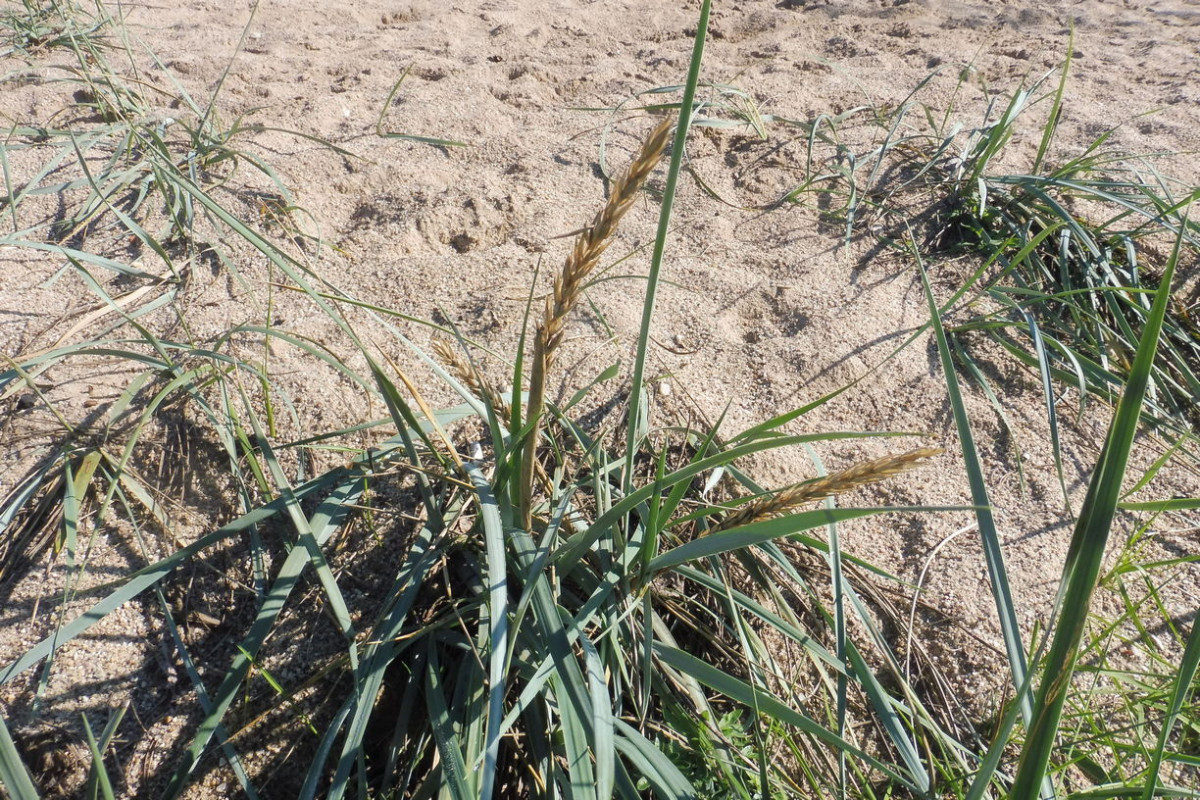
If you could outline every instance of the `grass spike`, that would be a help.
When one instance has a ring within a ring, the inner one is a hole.
[[[587,278],[594,270],[612,238],[621,219],[632,206],[643,184],[658,163],[666,147],[673,122],[667,118],[654,128],[626,172],[613,185],[609,200],[596,216],[592,224],[580,233],[562,270],[555,279],[552,293],[546,300],[542,318],[535,333],[530,376],[530,387],[526,419],[532,425],[525,442],[520,483],[520,507],[525,527],[531,528],[534,469],[541,415],[544,409],[546,384],[556,351],[562,342],[567,318],[579,300]]]
[[[772,518],[803,504],[820,500],[893,477],[921,466],[927,461],[943,452],[941,448],[925,447],[911,450],[901,454],[891,455],[858,464],[845,470],[787,488],[768,497],[753,500],[727,516],[709,531],[713,533]]]

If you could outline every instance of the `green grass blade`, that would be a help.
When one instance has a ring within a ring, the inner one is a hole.
[[[507,687],[505,677],[508,667],[508,601],[507,564],[504,532],[499,509],[488,481],[478,466],[468,464],[466,468],[477,495],[481,515],[487,558],[488,619],[491,627],[486,747],[480,794],[481,800],[491,800],[498,764],[501,724],[504,715],[503,702]]]
[[[866,509],[846,508],[821,509],[793,514],[784,517],[756,522],[697,538],[684,544],[666,551],[650,561],[647,569],[653,573],[706,557],[734,551],[764,543],[824,525],[899,510],[914,510],[883,507]]]
[[[336,579],[315,536],[313,526],[301,507],[292,487],[259,425],[256,416],[252,414],[250,418],[253,424],[260,451],[270,470],[280,497],[285,503],[286,510],[296,532],[299,542],[306,551],[323,589],[331,612],[341,632],[351,644],[355,639],[355,631],[349,610]]]
[[[1074,29],[1073,24],[1068,38],[1066,59],[1061,69],[1060,80],[1047,119],[1031,171],[1035,174],[1039,172],[1042,164],[1053,142],[1060,120],[1063,99],[1074,54]]]
[[[869,766],[916,793],[921,793],[911,778],[873,757],[805,715],[788,706],[773,695],[758,689],[681,650],[656,641],[654,655],[663,662],[727,697],[748,707],[758,706],[765,715],[790,725]]]
[[[626,428],[625,464],[622,488],[627,495],[632,491],[634,462],[640,449],[636,438],[643,412],[641,405],[646,360],[650,339],[650,330],[676,190],[692,115],[708,27],[711,0],[702,0],[687,77],[680,105],[679,118],[672,147],[670,162],[661,202],[659,221],[648,275],[635,359]]]
[[[12,796],[12,800],[39,800],[41,796],[22,760],[2,714],[0,714],[0,785]]]
[[[403,140],[443,147],[468,147],[468,143],[441,138],[384,131],[384,124],[392,103],[412,68],[411,63],[395,83],[385,101],[375,127],[376,135],[382,138]]]
[[[1048,422],[1050,430],[1051,444],[1055,467],[1067,512],[1071,514],[1070,502],[1063,467],[1062,455],[1057,418],[1055,395],[1052,383],[1051,366],[1048,353],[1039,328],[1032,314],[1021,307],[1021,313],[1026,321],[1034,352],[1037,358]]]
[[[575,703],[568,702],[559,705],[560,727],[564,747],[567,797],[573,800],[596,800],[597,783],[589,746],[594,732],[592,725],[592,707],[589,701],[582,714]],[[557,673],[549,681],[555,696],[559,696],[566,681],[573,681],[574,675]],[[587,685],[574,686],[574,694],[587,693]]]
[[[470,777],[449,710],[442,684],[442,672],[437,655],[437,648],[434,640],[429,640],[426,654],[429,664],[425,672],[425,695],[431,725],[441,759],[440,773],[443,787],[453,800],[473,800],[470,782]]]
[[[579,642],[584,651],[589,689],[592,702],[593,752],[595,757],[596,785],[596,800],[611,800],[614,788],[615,766],[614,722],[612,704],[599,652],[586,636],[580,636]]]
[[[1011,742],[1012,733],[1018,723],[1020,708],[1019,703],[1008,703],[1004,713],[993,735],[992,741],[980,762],[979,768],[972,777],[970,787],[964,800],[983,800],[992,781]],[[1026,685],[1020,688],[1018,694],[1028,693],[1029,685],[1033,678],[1033,672],[1028,673]]]
[[[1014,687],[1025,685],[1028,666],[1006,568],[999,534],[991,509],[991,503],[974,437],[952,358],[950,346],[942,323],[941,312],[934,297],[924,264],[914,242],[912,249],[920,271],[931,317],[931,321],[964,460],[989,575],[990,584],[1004,640]],[[1032,715],[1032,706],[1027,692],[1019,697],[1023,718],[1029,720]]]
[[[85,713],[82,717],[82,721],[92,762],[85,791],[87,797],[93,800],[101,793],[106,800],[114,800],[115,796],[111,782],[104,764],[103,750],[107,749],[107,744],[97,740]]]
[[[1012,792],[1014,800],[1032,799],[1045,777],[1088,616],[1092,595],[1097,582],[1113,520],[1120,499],[1125,470],[1140,421],[1142,406],[1150,381],[1159,339],[1170,298],[1170,285],[1179,257],[1183,239],[1179,236],[1166,266],[1131,369],[1125,391],[1120,401],[1076,524],[1063,573],[1063,602],[1035,704],[1035,713],[1017,771]]]
[[[1200,509],[1200,498],[1174,498],[1162,500],[1137,502],[1123,502],[1118,505],[1120,509],[1128,511],[1144,511],[1158,513],[1173,511],[1195,510]]]
[[[392,591],[382,607],[379,623],[372,629],[370,640],[355,676],[358,682],[355,696],[348,701],[342,720],[353,710],[338,766],[326,796],[333,800],[343,796],[354,764],[363,753],[363,743],[374,707],[373,699],[379,695],[387,669],[399,654],[398,642],[410,611],[427,576],[443,553],[435,544],[437,533],[425,525],[404,557],[404,561],[397,573]],[[323,758],[315,760],[306,781],[302,800],[312,800],[322,777]],[[333,737],[341,727],[341,722],[327,733],[328,744],[323,740],[321,748],[326,755],[332,747]],[[426,663],[418,650],[410,666],[417,673],[416,663]],[[423,682],[419,674],[411,680]]]
[[[650,783],[664,799],[675,800],[701,800],[687,779],[664,753],[634,728],[620,719],[615,719],[615,725],[618,733],[614,741],[614,746]]]
[[[1145,791],[1141,800],[1153,800],[1158,782],[1158,777],[1169,737],[1189,696],[1192,692],[1192,682],[1200,662],[1200,616],[1193,616],[1192,629],[1175,680],[1175,684],[1166,716],[1161,724],[1159,736],[1147,774]]]
[[[607,509],[586,530],[571,537],[553,556],[552,564],[574,563],[581,559],[600,537],[611,531],[612,527],[632,511],[645,503],[656,492],[656,487],[666,489],[708,470],[723,467],[742,457],[767,450],[814,441],[827,441],[848,438],[861,438],[864,434],[838,432],[830,434],[808,434],[793,436],[780,436],[751,442],[727,449],[706,457],[696,459],[677,470],[662,477],[661,485],[655,484],[646,485],[627,495]]]
[[[213,707],[200,724],[186,753],[181,757],[164,793],[165,798],[176,798],[183,791],[192,772],[237,695],[255,658],[274,628],[288,598],[298,583],[302,572],[311,563],[308,547],[292,547],[281,567],[269,592],[264,596],[255,619],[239,646],[239,650],[213,696]],[[319,506],[310,525],[316,543],[319,547],[342,525],[351,513],[350,508],[362,491],[361,481],[349,480],[341,485]],[[299,501],[299,493],[292,491],[287,499],[282,498],[274,504],[280,512]]]

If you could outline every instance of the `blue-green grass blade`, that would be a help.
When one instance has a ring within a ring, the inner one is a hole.
[[[298,796],[298,800],[314,800],[319,786],[326,776],[323,768],[336,742],[337,736],[354,706],[356,698],[352,697],[347,699],[330,720],[325,730],[312,757],[311,765],[306,775]]]
[[[29,649],[17,660],[0,671],[0,685],[7,683],[27,669],[49,656],[54,649],[84,633],[114,610],[162,580],[181,564],[198,553],[283,511],[282,502],[262,507],[232,523],[178,550],[170,556],[132,574],[117,589],[51,636]]]
[[[348,699],[342,721],[353,710],[338,766],[326,796],[331,800],[336,800],[343,796],[354,765],[362,754],[362,746],[374,707],[374,700],[379,694],[387,669],[402,651],[398,643],[409,613],[428,574],[437,562],[442,552],[435,545],[436,533],[427,526],[422,528],[406,555],[387,599],[383,604],[379,621],[372,630],[355,675],[357,686],[354,696]],[[341,726],[340,724],[327,730],[328,746],[322,741],[323,758],[314,761],[306,784],[311,783],[314,789],[323,775],[323,763]],[[316,795],[302,794],[302,800],[311,800]],[[418,662],[424,665],[423,656],[417,653]],[[422,681],[419,675],[411,680]]]
[[[323,589],[331,612],[342,634],[351,644],[351,658],[355,659],[356,651],[352,643],[356,634],[349,610],[336,579],[315,536],[313,526],[301,507],[292,487],[259,424],[256,414],[251,413],[249,417],[258,440],[258,448],[270,471],[280,497],[284,501],[286,511],[296,532],[300,545],[307,551],[314,570]]]
[[[13,800],[40,800],[41,796],[21,758],[4,718],[4,714],[0,714],[0,785],[11,795]]]
[[[1125,800],[1135,795],[1137,790],[1126,783],[1121,782],[1108,785],[1102,785],[1071,793],[1064,800]],[[1159,785],[1155,790],[1154,796],[1162,798],[1185,798],[1189,800],[1200,798],[1200,790],[1188,787],[1168,785]]]
[[[857,681],[867,696],[876,715],[888,738],[899,753],[914,784],[923,792],[927,792],[932,784],[913,738],[904,728],[897,710],[898,702],[888,694],[852,640],[846,640],[846,658]],[[860,617],[866,621],[865,609],[859,607]],[[844,751],[839,751],[839,755],[844,755]]]
[[[1161,724],[1159,735],[1147,773],[1145,791],[1142,796],[1142,800],[1152,800],[1156,793],[1159,774],[1166,750],[1168,740],[1181,712],[1192,693],[1192,684],[1200,662],[1200,616],[1193,616],[1192,628],[1174,682],[1171,699],[1166,715]]]
[[[559,719],[565,759],[563,766],[566,772],[566,796],[572,800],[596,800],[597,784],[589,745],[593,742],[594,732],[590,698],[582,716],[574,703],[563,703],[559,705]],[[572,680],[571,676],[558,672],[550,678],[550,686],[555,696],[560,696],[564,680]],[[586,694],[587,688],[586,684],[575,688],[575,694],[582,690]]]
[[[487,727],[485,745],[485,757],[481,779],[480,800],[491,800],[498,764],[501,725],[504,715],[503,702],[507,688],[505,677],[508,670],[508,592],[505,536],[499,509],[487,478],[476,465],[468,465],[466,469],[476,492],[481,515],[487,562],[488,619],[490,624]]]
[[[861,438],[864,434],[845,432],[827,434],[809,434],[793,436],[779,436],[747,443],[718,452],[710,456],[694,460],[678,470],[663,476],[661,487],[674,487],[678,482],[688,480],[705,471],[725,466],[741,458],[761,451],[814,441],[828,441],[849,438]],[[586,531],[571,536],[552,557],[552,564],[574,564],[586,554],[600,537],[610,532],[615,525],[634,509],[646,503],[655,490],[655,485],[646,485],[625,496],[610,507],[591,524]]]
[[[90,264],[106,269],[126,277],[132,277],[154,282],[163,281],[161,277],[129,266],[123,263],[91,253],[60,245],[26,240],[18,242],[8,242],[4,244],[18,244],[22,247],[47,252],[61,256],[67,259]]]
[[[578,641],[584,651],[589,691],[592,702],[593,752],[595,760],[596,800],[611,800],[614,791],[615,769],[614,721],[611,697],[605,675],[604,665],[596,648],[586,636],[581,636]]]
[[[92,761],[85,790],[85,796],[95,799],[101,793],[106,800],[114,800],[115,797],[111,781],[105,768],[103,752],[106,747],[102,747],[92,729],[86,714],[82,714],[82,721],[89,751]]]
[[[623,492],[627,495],[632,492],[634,462],[640,449],[637,436],[643,414],[642,395],[646,360],[650,339],[650,329],[657,297],[657,290],[665,252],[673,206],[694,104],[708,28],[711,0],[702,0],[693,45],[686,82],[683,89],[678,122],[672,147],[670,161],[661,201],[659,221],[648,275],[640,327],[637,341],[626,427],[625,467],[622,484]]]
[[[164,792],[165,798],[177,798],[185,788],[192,772],[237,695],[255,657],[269,636],[291,593],[298,583],[303,570],[311,563],[308,548],[294,546],[284,561],[270,589],[264,597],[249,631],[239,644],[239,650],[214,695],[212,711],[201,722],[186,753],[182,757]],[[333,493],[321,503],[313,517],[312,531],[317,545],[323,544],[349,517],[352,505],[364,490],[360,481],[349,480],[334,488]],[[277,511],[287,511],[289,506],[299,501],[298,492],[289,492],[290,498],[280,498],[273,505]]]
[[[957,337],[951,337],[950,342],[955,360],[974,381],[991,405],[1008,440],[1017,473],[1019,487],[1023,494],[1027,488],[1024,468],[1025,455],[1013,433],[1014,429],[1007,411],[982,370],[969,351]]]
[[[920,272],[930,312],[933,333],[936,341],[966,469],[989,576],[990,584],[1004,640],[1014,687],[1025,685],[1028,666],[1003,555],[1000,537],[991,509],[991,503],[974,437],[959,384],[948,340],[942,323],[941,312],[935,299],[924,264],[914,244],[912,250]],[[1033,714],[1029,695],[1018,696],[1023,718],[1028,721]]]
[[[17,213],[17,207],[19,200],[16,196],[16,192],[12,178],[8,156],[8,148],[0,145],[0,174],[3,178],[5,193],[4,197],[0,199],[6,202],[11,219],[14,234],[19,231],[19,219]]]
[[[1021,307],[1021,312],[1026,322],[1032,345],[1037,361],[1049,426],[1054,464],[1068,515],[1072,513],[1063,467],[1060,435],[1058,427],[1055,394],[1052,382],[1049,354],[1044,343],[1039,326],[1033,316],[1025,309]]]
[[[1120,501],[1125,470],[1141,419],[1142,405],[1150,382],[1158,344],[1170,298],[1170,286],[1183,243],[1180,235],[1166,265],[1123,393],[1086,495],[1069,548],[1063,574],[1063,602],[1036,699],[1035,712],[1015,777],[1012,796],[1016,800],[1034,797],[1046,774],[1088,616],[1091,600],[1098,578],[1116,510]]]
[[[835,657],[840,664],[845,665],[847,650],[847,635],[845,613],[845,588],[839,528],[836,523],[831,522],[827,524],[829,548],[826,559],[830,565],[830,580],[834,603],[833,616],[834,627]],[[836,673],[836,709],[837,735],[845,737],[848,708],[848,676],[844,667]],[[837,751],[838,772],[837,797],[842,800],[846,797],[847,784],[846,755],[844,751]],[[826,476],[827,472],[819,455],[811,448],[807,448],[816,468],[818,477]],[[834,498],[830,497],[822,503],[827,510],[835,507]]]
[[[441,760],[440,770],[442,787],[453,800],[474,800],[470,777],[452,718],[450,714],[443,686],[440,663],[437,657],[436,642],[430,641],[426,653],[428,667],[425,671],[425,697],[431,726]]]
[[[119,726],[128,708],[128,704],[110,714],[96,744],[96,750],[101,754],[107,751],[116,735]],[[99,770],[98,780],[102,780],[108,787],[108,792],[112,791],[111,784],[101,762]],[[92,778],[89,774],[89,784]]]
[[[701,800],[687,779],[669,757],[633,727],[618,718],[615,723],[618,734],[615,738],[615,747],[637,770],[651,785],[664,800]]]
[[[654,665],[652,653],[655,638],[654,625],[653,599],[648,591],[641,599],[640,619],[641,623],[641,654],[640,694],[638,698],[637,709],[638,719],[643,722],[648,718],[649,711],[652,695]]]
[[[664,663],[731,699],[748,707],[758,706],[764,714],[785,724],[790,725],[876,770],[914,792],[922,793],[911,778],[863,751],[802,713],[793,709],[768,692],[757,689],[684,651],[656,642],[654,655]]]
[[[469,143],[454,140],[410,134],[394,133],[381,133],[381,137],[387,139],[401,140],[444,147],[469,147]]]
[[[185,644],[176,624],[169,611],[169,607],[160,587],[156,585],[153,589],[160,607],[163,611],[163,623],[174,645],[175,651],[196,693],[197,700],[204,713],[210,713],[212,709],[211,699],[192,657]],[[227,731],[223,725],[216,729],[215,735],[230,766],[249,800],[257,800],[258,796],[233,746],[229,743]]]
[[[471,654],[453,672],[446,675],[447,681],[453,681],[452,691],[448,694],[465,765],[469,765],[469,782],[473,797],[482,797],[481,785],[485,776],[481,768],[486,759],[486,746],[487,704],[489,699],[487,670],[484,661],[487,656],[487,643],[491,633],[490,611],[486,602],[481,602],[474,609],[470,619],[470,630],[454,637],[459,647]],[[481,570],[467,581],[467,590],[472,596],[483,597],[484,589]]]
[[[992,741],[980,762],[979,767],[972,777],[970,786],[964,800],[983,800],[992,781],[1011,743],[1012,734],[1016,727],[1020,716],[1020,707],[1018,703],[1008,703],[1003,716],[993,734]],[[1031,670],[1026,679],[1026,683],[1017,694],[1028,693],[1034,674]]]
[[[773,629],[801,645],[816,658],[834,670],[836,674],[846,675],[847,671],[844,662],[799,627],[764,606],[752,597],[730,586],[727,591],[736,605],[761,619]],[[681,576],[715,592],[726,591],[724,583],[709,573],[682,564],[672,569]]]
[[[514,632],[519,629],[533,600],[534,591],[537,585],[537,578],[545,567],[552,550],[552,545],[558,536],[571,504],[572,492],[564,492],[554,507],[549,523],[538,547],[531,553],[518,552],[516,556],[523,569],[521,577],[522,590],[513,615],[512,628]],[[514,637],[512,646],[516,646]]]
[[[413,438],[414,432],[426,446],[426,451],[431,453],[435,452],[425,432],[412,411],[399,393],[394,384],[374,361],[370,359],[371,370],[380,393],[383,398],[403,443],[410,463],[416,465],[422,463]],[[441,515],[439,504],[429,477],[421,469],[415,472],[417,482],[429,519],[439,519]]]
[[[893,511],[912,510],[888,507],[875,508],[845,508],[823,509],[801,512],[778,518],[759,521],[700,537],[664,552],[650,561],[648,568],[650,574],[703,558],[761,544],[834,522],[851,520]]]
[[[547,569],[534,574],[533,599],[531,603],[532,625],[540,644],[553,666],[553,674],[560,679],[555,694],[561,707],[571,705],[573,716],[583,727],[590,727],[590,714],[591,702],[588,694],[586,681],[571,647],[571,639],[564,624],[547,575]],[[520,566],[527,571],[536,548],[527,532],[520,528],[515,528],[509,531]]]
[[[1074,26],[1069,33],[1065,60],[1061,68],[1060,77],[1047,120],[1043,128],[1042,135],[1031,171],[1035,174],[1040,173],[1040,168],[1053,142],[1060,121],[1062,104],[1074,52]]]
[[[410,64],[395,82],[384,103],[375,127],[376,135],[382,138],[403,140],[443,147],[469,147],[467,143],[449,139],[385,131],[384,126],[385,121],[392,104],[403,83],[411,71],[414,65]]]

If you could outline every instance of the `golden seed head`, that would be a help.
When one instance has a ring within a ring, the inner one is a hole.
[[[725,516],[723,520],[710,530],[710,534],[722,530],[726,530],[770,518],[803,504],[823,499],[889,478],[920,466],[923,462],[943,452],[942,448],[924,447],[896,455],[892,455],[865,462],[833,474],[784,489],[774,494],[748,502],[736,511]]]

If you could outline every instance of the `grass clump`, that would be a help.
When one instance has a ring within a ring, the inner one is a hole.
[[[633,408],[614,443],[547,402],[545,391],[569,315],[620,221],[676,132],[652,271],[660,270],[690,114],[658,125],[566,262],[525,351],[513,359],[514,386],[528,373],[529,392],[499,393],[459,349],[443,341],[439,361],[413,345],[413,354],[463,399],[458,407],[437,411],[397,365],[381,363],[341,311],[362,304],[340,292],[317,292],[297,256],[214,198],[243,160],[272,177],[269,166],[232,148],[233,136],[257,128],[214,129],[215,111],[195,105],[182,141],[166,134],[181,122],[150,124],[137,87],[127,89],[85,42],[71,41],[80,54],[78,79],[95,86],[93,128],[49,131],[84,177],[7,186],[10,214],[38,193],[80,192],[75,211],[37,233],[16,226],[3,245],[62,254],[117,321],[101,337],[18,358],[0,378],[5,391],[38,390],[38,377],[90,356],[135,367],[129,384],[98,430],[66,419],[58,448],[4,505],[5,525],[60,542],[72,566],[64,592],[90,610],[58,619],[53,634],[0,671],[8,684],[67,645],[135,597],[150,596],[197,698],[198,721],[164,770],[165,797],[179,796],[219,753],[245,793],[257,795],[252,732],[281,708],[306,729],[305,767],[288,786],[298,797],[449,793],[453,796],[698,796],[698,786],[783,797],[837,782],[869,797],[899,786],[923,793],[931,785],[919,747],[954,752],[930,711],[891,690],[869,664],[897,662],[878,633],[856,640],[851,619],[875,633],[879,611],[859,599],[834,614],[830,597],[855,598],[878,590],[812,530],[877,513],[879,509],[798,509],[800,493],[774,499],[736,469],[738,459],[780,447],[848,438],[850,433],[782,435],[788,414],[723,441],[716,431],[667,435],[647,427],[645,411]],[[191,407],[206,422],[242,507],[234,521],[157,555],[147,546],[143,568],[99,588],[82,583],[89,532],[118,523],[140,531],[173,529],[154,484],[136,469],[149,425],[171,407]],[[174,342],[152,332],[153,311],[174,308],[189,271],[175,266],[219,247],[200,233],[214,227],[261,254],[341,330],[367,368],[361,374],[310,340],[266,325],[243,325],[212,341]],[[281,440],[276,412],[289,410],[265,363],[237,355],[236,341],[247,334],[290,345],[338,371],[389,411],[391,436],[330,469],[307,472],[302,452],[314,439]],[[250,549],[249,618],[212,682],[202,680],[170,599],[176,576],[238,540]],[[298,605],[294,593],[301,584],[316,592],[332,650],[285,686],[272,660]],[[395,503],[405,521],[382,537],[398,549],[374,567],[378,582],[364,601],[348,591],[337,541],[390,513]],[[845,474],[809,488],[808,502],[915,465],[932,450]],[[129,234],[161,260],[164,271],[137,270],[90,247]],[[714,504],[698,495],[702,476],[736,475],[749,504]],[[32,785],[13,740],[0,738],[4,785],[23,799]],[[99,267],[141,282],[138,307],[91,275]],[[478,420],[486,449],[474,454],[449,432],[466,416]],[[96,739],[92,764],[99,786],[110,785],[107,730]],[[639,404],[653,292],[651,286],[632,384]],[[681,108],[690,109],[699,71],[703,24]],[[802,673],[818,679],[828,692],[816,700],[796,685]],[[372,322],[412,345],[377,309]],[[780,640],[802,659],[784,662],[773,649]],[[302,699],[321,685],[329,692],[322,703]],[[250,700],[263,680],[273,700]]]
[[[1113,255],[1112,216],[1103,232],[1050,197],[1099,161],[1021,184],[990,176],[989,166],[1028,95],[970,140],[957,160],[946,136],[909,175],[906,185],[939,189],[939,224],[957,226],[956,239],[985,252],[984,265],[948,302],[936,299],[917,236],[906,238],[925,286],[931,334],[945,379],[1012,680],[1013,702],[1002,709],[990,739],[974,730],[946,697],[956,690],[917,649],[918,677],[893,648],[899,585],[841,551],[841,524],[896,509],[838,507],[836,496],[928,464],[941,450],[918,447],[770,492],[743,471],[745,460],[762,452],[863,438],[862,432],[789,433],[789,426],[838,392],[734,434],[650,426],[644,383],[647,343],[689,131],[703,106],[696,99],[710,7],[704,2],[689,70],[673,119],[657,122],[592,223],[580,233],[520,348],[501,361],[514,389],[501,391],[471,354],[480,350],[450,326],[438,328],[431,355],[395,325],[402,316],[321,285],[292,241],[281,242],[216,199],[242,162],[275,181],[270,165],[235,148],[236,136],[259,129],[239,122],[222,132],[213,108],[196,105],[178,140],[127,105],[145,100],[134,89],[115,91],[117,73],[81,56],[78,78],[99,89],[93,129],[51,131],[63,163],[73,162],[83,176],[6,185],[14,232],[0,244],[63,255],[113,321],[98,335],[84,325],[44,352],[16,356],[0,377],[0,392],[26,391],[53,414],[38,377],[83,358],[104,357],[129,369],[132,377],[100,423],[80,424],[62,414],[54,450],[0,508],[0,523],[26,561],[9,561],[0,581],[29,569],[34,547],[61,547],[69,564],[61,594],[88,610],[59,616],[52,633],[0,670],[3,685],[39,666],[49,675],[57,652],[136,598],[148,598],[195,697],[194,721],[161,770],[164,797],[179,797],[221,758],[247,796],[344,797],[958,797],[1051,795],[1074,766],[1090,775],[1097,795],[1189,794],[1161,777],[1164,764],[1187,762],[1195,720],[1189,705],[1200,637],[1174,625],[1171,639],[1184,652],[1177,671],[1160,659],[1154,690],[1124,712],[1157,719],[1157,740],[1147,746],[1148,725],[1097,734],[1119,759],[1065,730],[1095,722],[1074,678],[1107,669],[1104,658],[1087,660],[1113,630],[1146,622],[1137,602],[1101,637],[1089,632],[1089,612],[1119,508],[1132,508],[1120,488],[1144,412],[1190,447],[1179,411],[1162,398],[1189,384],[1187,343],[1171,336],[1171,282],[1194,234],[1177,200],[1156,206],[1177,244],[1152,283]],[[1102,370],[1118,410],[1077,522],[1047,650],[1026,645],[955,360],[967,329],[1042,334],[1028,360],[1050,381],[1066,372],[1056,357]],[[561,408],[547,397],[567,325],[620,223],[670,153],[627,402],[601,426],[583,424],[576,409],[610,401],[605,370]],[[214,230],[265,257],[279,280],[311,302],[352,349],[351,358],[264,319],[203,341],[157,335],[153,312],[178,308],[192,258],[221,249]],[[239,504],[231,522],[165,548],[173,526],[159,487],[136,469],[150,423],[181,406],[201,419]],[[278,416],[295,416],[265,359],[242,354],[238,342],[248,337],[297,350],[337,373],[388,414],[352,429],[293,435]],[[206,657],[193,645],[171,596],[181,575],[237,543],[248,556],[234,596],[247,610],[226,635],[230,646]],[[85,584],[88,534],[118,523],[141,534],[159,530],[138,569],[100,585]],[[829,175],[855,183],[843,212],[850,228],[863,200],[881,205],[901,195],[874,185],[886,159],[921,151],[888,142]],[[1063,302],[1093,313],[1060,315],[1064,325],[1122,334],[1128,362],[1122,372],[1047,321]],[[122,790],[111,769],[119,714],[97,733],[87,719],[91,788],[108,796]],[[82,197],[66,218],[30,231],[16,224],[18,206],[43,190]],[[0,718],[0,780],[15,798],[39,793],[5,720]],[[1059,273],[1086,251],[1085,275],[1116,274],[1120,286],[1037,287],[1018,264]],[[299,742],[279,782],[261,763],[255,737],[274,728]],[[93,246],[130,235],[160,259],[160,271],[138,270]],[[963,299],[987,299],[1021,315],[954,326],[945,321]],[[377,345],[387,335],[436,379],[423,387]],[[92,274],[101,269],[141,283],[124,295]],[[291,646],[296,631],[322,645],[315,658],[298,658]],[[833,139],[819,119],[809,125],[809,148]],[[317,461],[317,447],[339,447],[340,464]],[[776,120],[737,106],[759,131]],[[429,402],[434,393],[458,398],[448,409]],[[347,443],[366,431],[376,434],[368,447]]]
[[[1195,464],[1200,353],[1187,290],[1199,240],[1189,212],[1200,192],[1170,180],[1152,167],[1153,159],[1129,156],[1109,147],[1111,130],[1074,155],[1060,156],[1056,138],[1064,110],[1070,58],[1061,70],[1006,94],[989,94],[982,124],[968,128],[954,120],[955,108],[933,109],[920,100],[920,91],[938,77],[931,74],[904,102],[893,108],[862,107],[804,122],[756,112],[754,120],[785,131],[784,144],[772,143],[773,152],[800,141],[803,183],[758,208],[767,210],[814,199],[824,221],[841,228],[847,246],[867,229],[916,264],[925,286],[931,319],[910,341],[929,331],[934,335],[967,474],[990,585],[1017,699],[1008,708],[1005,725],[967,779],[953,778],[957,796],[983,797],[993,790],[1016,797],[1051,796],[1083,759],[1092,764],[1090,790],[1150,797],[1158,792],[1189,794],[1184,778],[1168,786],[1158,771],[1164,763],[1191,764],[1186,752],[1164,757],[1174,724],[1191,724],[1174,711],[1156,728],[1159,711],[1132,698],[1126,718],[1144,720],[1124,728],[1087,707],[1090,699],[1119,689],[1108,680],[1118,669],[1080,689],[1071,683],[1082,653],[1096,653],[1110,634],[1086,625],[1101,558],[1117,535],[1115,509],[1193,511],[1195,499],[1179,498],[1174,505],[1128,503],[1127,495],[1147,489],[1171,458]],[[1034,371],[1043,390],[1050,442],[1067,513],[1077,527],[1052,624],[1056,637],[1048,655],[1027,645],[1018,618],[1022,601],[1010,588],[1003,543],[959,372],[976,382],[1011,433],[1003,386],[994,385],[975,338],[982,333]],[[1118,415],[1081,508],[1072,512],[1063,466],[1059,406],[1074,391],[1081,416],[1090,397],[1118,406]],[[1162,436],[1164,454],[1124,492],[1124,469],[1140,423]],[[1038,103],[1050,108],[1031,163],[1014,168],[1005,148]],[[935,298],[929,273],[966,254],[973,265],[946,299]],[[1186,657],[1180,666],[1156,672],[1174,699],[1188,696],[1196,664]],[[1072,724],[1107,733],[1057,748],[1069,734],[1058,715],[1064,702],[1074,708]],[[1032,753],[1014,773],[1003,767],[1006,745]],[[1126,624],[1145,627],[1146,607],[1126,615]],[[765,129],[747,119],[739,123],[765,138]],[[1180,631],[1178,649],[1196,639]],[[1019,733],[1022,722],[1032,727],[1027,740]]]
[[[17,54],[27,57],[41,55],[56,48],[71,48],[79,40],[100,41],[111,20],[103,13],[92,15],[85,13],[81,6],[68,2],[38,2],[34,0],[21,0],[9,7],[0,17],[0,31],[4,32],[4,42],[9,48],[0,51],[0,57]]]

